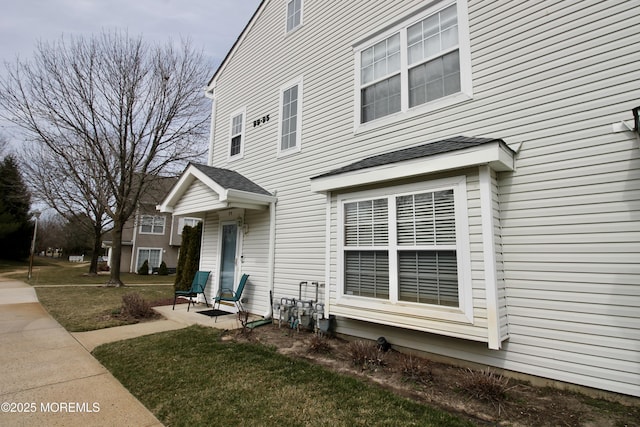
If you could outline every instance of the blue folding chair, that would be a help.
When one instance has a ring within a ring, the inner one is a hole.
[[[213,309],[216,310],[216,302],[218,305],[218,310],[221,302],[232,302],[235,306],[239,312],[244,311],[241,300],[242,294],[249,276],[248,274],[243,274],[236,290],[224,288],[220,289],[214,300]],[[217,315],[216,320],[217,322]]]
[[[204,293],[210,273],[210,271],[197,271],[192,282],[190,290],[179,290],[175,291],[173,308],[175,311],[175,307],[176,301],[178,296],[186,297],[189,299],[187,311],[189,311],[190,305],[195,303],[192,298],[196,298],[198,294],[202,294],[204,297],[206,305],[209,306],[205,293]]]

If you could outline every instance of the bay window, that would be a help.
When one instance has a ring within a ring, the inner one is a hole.
[[[464,176],[435,182],[430,185],[415,184],[383,190],[384,195],[377,195],[375,190],[349,195],[339,198],[341,229],[340,241],[341,245],[342,282],[341,303],[355,302],[375,304],[398,304],[410,307],[452,308],[465,311],[463,300],[471,297],[464,295],[469,289],[466,259],[468,261],[468,227],[466,217],[466,189]]]

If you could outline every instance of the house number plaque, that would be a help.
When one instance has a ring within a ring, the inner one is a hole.
[[[269,114],[266,115],[253,121],[253,127],[256,127],[269,121],[270,117],[269,118]]]

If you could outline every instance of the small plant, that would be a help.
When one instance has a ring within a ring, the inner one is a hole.
[[[354,365],[361,367],[362,370],[376,370],[380,367],[385,365],[385,353],[378,347],[376,343],[359,340],[348,343],[348,353],[351,358]]]
[[[247,335],[253,330],[247,327],[249,316],[249,312],[245,311],[238,311],[237,316],[239,321],[241,325],[241,328],[240,333],[243,335]]]
[[[464,377],[462,381],[459,385],[464,392],[470,396],[476,399],[491,403],[499,406],[506,399],[509,388],[509,379],[501,375],[494,372],[488,368],[485,370],[475,371],[470,369],[466,369]]]
[[[140,275],[148,275],[149,273],[149,265],[147,260],[145,260],[142,265],[138,268],[137,273]]]
[[[326,354],[331,352],[331,348],[326,337],[316,334],[314,334],[311,338],[309,345],[308,352],[318,354],[322,353]]]
[[[408,354],[399,354],[399,368],[403,378],[405,380],[421,384],[427,384],[433,382],[433,376],[429,362],[427,360]]]
[[[155,317],[156,315],[151,306],[139,293],[130,293],[123,295],[122,299],[123,303],[121,313],[123,315],[132,317],[136,319],[143,319]]]
[[[163,261],[162,261],[158,269],[158,275],[163,276],[167,276],[168,274],[168,269],[166,263]]]

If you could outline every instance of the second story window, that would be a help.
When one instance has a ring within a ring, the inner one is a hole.
[[[302,0],[288,0],[287,5],[286,30],[287,33],[294,30],[300,26],[302,22]]]
[[[415,14],[369,42],[362,43],[356,50],[357,78],[359,80],[357,124],[365,124],[400,112],[419,111],[440,106],[447,102],[458,102],[464,98],[469,99],[471,95],[471,75],[465,0],[456,2],[446,1]]]
[[[187,217],[189,218],[180,218],[179,223],[178,234],[181,235],[185,226],[194,227],[203,221],[199,218],[191,218]]]
[[[230,135],[230,140],[229,157],[231,158],[242,157],[244,148],[244,121],[245,113],[243,109],[232,114],[230,126],[231,130]]]
[[[300,78],[285,85],[281,88],[280,101],[280,110],[281,114],[279,134],[279,154],[284,154],[299,151],[301,143],[302,99],[302,79]]]
[[[165,222],[165,218],[162,216],[142,215],[140,221],[140,234],[164,234]]]

